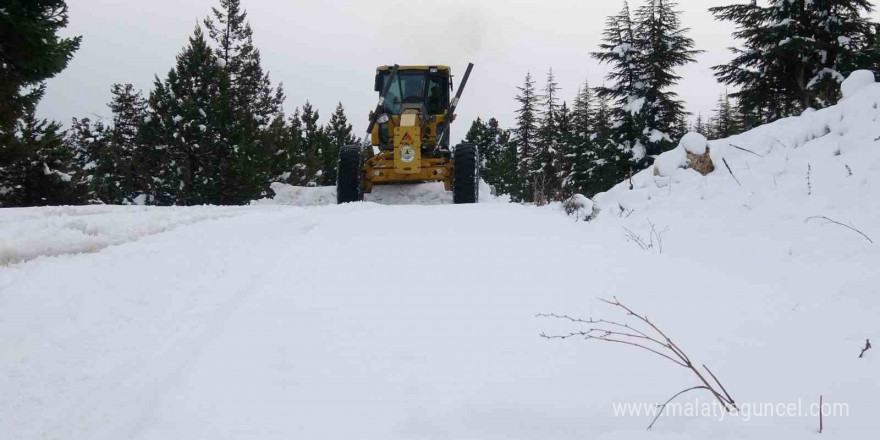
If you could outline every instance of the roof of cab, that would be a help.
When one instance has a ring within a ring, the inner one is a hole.
[[[399,66],[399,71],[414,70],[425,70],[436,69],[440,70],[451,71],[450,67],[443,65],[414,65],[410,66]],[[389,66],[381,66],[376,69],[379,71],[385,71],[389,70],[394,66]]]

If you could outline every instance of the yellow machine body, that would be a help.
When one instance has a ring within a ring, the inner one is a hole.
[[[449,98],[451,90],[451,69],[446,66],[400,66],[398,76],[400,84],[392,84],[390,96],[386,100],[386,123],[376,123],[371,133],[371,144],[378,153],[365,160],[363,167],[363,192],[370,193],[375,185],[439,181],[444,183],[446,189],[451,191],[453,184],[453,162],[447,145],[437,145],[442,132],[450,121],[446,111],[449,106]],[[404,84],[418,84],[419,75],[424,78],[420,103],[411,96],[405,96]],[[378,91],[385,75],[385,82],[391,68],[387,65],[377,68],[376,87]]]

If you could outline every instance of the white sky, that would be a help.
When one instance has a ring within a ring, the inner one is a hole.
[[[454,124],[453,139],[462,138],[474,117],[497,117],[507,128],[514,124],[516,87],[522,84],[526,72],[531,71],[540,89],[551,66],[568,103],[586,78],[593,85],[600,85],[607,70],[588,56],[599,45],[606,17],[620,11],[624,0],[417,0],[395,1],[351,0],[243,0],[264,64],[274,83],[283,82],[288,97],[285,106],[289,114],[308,99],[319,110],[324,123],[340,100],[358,134],[367,128],[366,116],[376,103],[373,81],[375,66],[387,64],[448,64],[460,75],[470,60],[476,65],[458,111],[458,124]],[[130,82],[148,94],[154,74],[164,77],[195,27],[218,0],[68,0],[71,21],[66,34],[83,36],[83,43],[68,69],[48,83],[48,92],[39,109],[40,116],[68,123],[71,117],[109,116],[110,84]],[[692,113],[710,114],[723,87],[716,82],[709,67],[728,61],[732,27],[714,20],[706,8],[738,0],[678,0],[684,25],[692,29],[690,35],[704,52],[697,62],[679,71],[684,78],[677,90]],[[630,0],[634,9],[641,1]]]

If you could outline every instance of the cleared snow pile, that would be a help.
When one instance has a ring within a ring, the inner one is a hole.
[[[237,215],[246,212],[244,207],[161,207],[82,206],[78,207],[56,207],[21,209],[12,208],[0,210],[0,265],[22,262],[45,256],[93,252],[112,246],[137,240],[143,237],[170,231],[184,225]]]
[[[857,95],[856,94],[866,87],[875,83],[875,77],[873,72],[868,70],[860,70],[852,73],[841,85],[841,91],[844,99],[847,99]]]
[[[364,201],[387,205],[435,205],[452,204],[453,198],[452,192],[446,191],[444,185],[438,181],[430,183],[397,185],[378,185],[374,187],[371,193],[364,195]],[[331,186],[325,187],[308,187],[294,186],[281,183],[273,183],[271,187],[275,194],[274,198],[255,201],[251,204],[260,205],[322,206],[336,204],[336,188]],[[481,180],[480,185],[480,202],[484,203],[499,200],[491,195],[492,188]]]
[[[257,200],[251,203],[257,205],[282,205],[305,206],[320,206],[336,204],[336,191],[335,187],[311,187],[295,186],[276,182],[271,184],[271,189],[275,194],[274,198]]]

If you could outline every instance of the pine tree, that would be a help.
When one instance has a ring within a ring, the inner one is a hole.
[[[494,117],[487,122],[483,122],[481,118],[477,118],[472,124],[465,138],[465,142],[472,143],[478,146],[482,158],[481,167],[481,178],[487,183],[495,188],[497,194],[509,194],[517,188],[517,176],[516,143],[511,141],[511,131],[501,129],[500,124]]]
[[[876,67],[880,54],[871,50],[877,26],[865,17],[874,9],[868,0],[779,0],[762,7],[755,2],[710,8],[717,19],[736,23],[737,29],[733,36],[742,41],[744,47],[732,49],[734,57],[728,64],[715,66],[716,75],[721,82],[736,86],[739,90],[731,95],[739,102],[745,129],[786,116],[796,115],[810,107],[822,107],[835,104],[839,98],[839,83],[853,70]]]
[[[674,72],[676,68],[695,62],[695,56],[702,52],[694,49],[694,41],[686,35],[689,29],[682,27],[679,17],[680,13],[675,10],[676,4],[669,0],[648,0],[636,13],[637,24],[635,31],[637,48],[642,53],[638,60],[638,68],[640,72],[640,86],[644,91],[643,96],[645,100],[639,112],[643,122],[645,138],[641,139],[648,155],[653,156],[673,148],[675,144],[672,138],[678,131],[679,124],[687,115],[684,105],[670,89],[682,78]]]
[[[262,70],[260,53],[253,43],[253,32],[247,20],[247,12],[241,9],[240,0],[220,0],[220,8],[213,8],[212,17],[206,18],[204,24],[211,39],[215,44],[214,54],[221,73],[218,85],[219,103],[212,113],[217,117],[219,138],[217,147],[223,160],[224,176],[220,201],[225,204],[243,203],[265,194],[272,179],[271,166],[272,158],[277,151],[265,141],[266,132],[273,121],[283,117],[281,106],[284,100],[282,87],[273,88],[268,74]]]
[[[0,146],[8,148],[9,139],[4,140],[2,136],[12,136],[17,122],[20,118],[33,116],[28,114],[38,103],[45,91],[44,81],[55,76],[66,68],[73,55],[79,48],[81,37],[62,38],[57,34],[68,25],[68,9],[64,0],[30,0],[20,1],[4,2],[0,16],[0,142]]]
[[[35,115],[35,111],[32,106],[21,116],[14,139],[13,148],[21,148],[27,150],[22,154],[17,155],[17,160],[5,163],[0,169],[0,207],[15,207],[72,204],[82,204],[86,198],[85,188],[75,166],[74,153],[65,142],[58,124],[39,119]]]
[[[530,202],[534,200],[532,191],[529,184],[530,180],[530,170],[534,169],[533,158],[537,148],[538,126],[537,112],[538,100],[531,75],[527,73],[522,87],[517,87],[520,92],[515,99],[520,106],[517,110],[516,126],[514,130],[515,140],[517,144],[518,172],[517,182],[518,186],[511,194],[514,201],[521,201]]]
[[[551,68],[547,76],[547,80],[541,96],[540,124],[538,128],[536,145],[529,160],[529,172],[527,180],[533,188],[539,188],[543,193],[543,197],[551,200],[556,198],[560,188],[559,174],[560,168],[558,161],[558,157],[561,141],[560,137],[561,133],[557,125],[559,107],[558,100],[559,88]]]
[[[554,164],[555,174],[553,177],[555,185],[552,199],[559,201],[569,197],[576,192],[575,185],[571,177],[573,173],[575,154],[575,138],[573,114],[569,109],[566,101],[564,101],[556,115],[556,144],[554,158]]]
[[[115,156],[112,151],[110,131],[101,121],[92,122],[89,118],[78,119],[74,118],[67,136],[67,143],[74,152],[74,158],[81,178],[86,184],[87,202],[94,204],[116,204],[121,203],[121,192],[118,186]]]
[[[710,122],[709,137],[715,139],[723,139],[739,133],[740,131],[736,118],[735,109],[731,103],[729,94],[726,92],[721,95],[714,111],[715,115]]]
[[[570,173],[567,178],[573,191],[579,193],[585,193],[589,177],[589,171],[592,166],[591,155],[594,149],[594,141],[596,137],[594,131],[595,112],[593,92],[587,81],[581,89],[575,99],[572,114],[572,156]]]
[[[79,203],[84,197],[82,188],[73,168],[73,153],[64,142],[60,126],[56,123],[38,119],[35,115],[35,108],[45,92],[45,81],[64,70],[79,46],[82,37],[62,38],[57,34],[68,25],[67,5],[64,0],[32,0],[5,3],[0,14],[0,207]]]
[[[610,102],[611,110],[608,115],[615,120],[611,141],[617,144],[617,148],[629,153],[633,162],[642,161],[647,153],[644,141],[645,122],[641,116],[644,106],[647,85],[642,81],[642,58],[640,41],[636,39],[635,28],[628,2],[624,1],[624,7],[617,15],[608,17],[603,35],[603,41],[598,52],[591,55],[602,63],[610,65],[611,69],[606,78],[611,85],[597,88],[596,92],[603,102]]]
[[[230,148],[223,137],[224,131],[222,124],[222,105],[220,93],[221,72],[214,54],[204,37],[200,28],[196,27],[187,47],[177,58],[177,64],[163,82],[156,78],[149,102],[148,120],[144,128],[144,140],[157,154],[150,158],[140,158],[141,162],[153,164],[153,193],[149,196],[160,204],[190,205],[207,203],[216,204],[234,204],[240,189],[236,166],[236,150]]]
[[[698,114],[696,119],[693,125],[691,126],[690,131],[700,134],[708,138],[712,137],[711,136],[709,128],[706,123],[705,123],[701,114]]]
[[[329,140],[328,148],[323,152],[324,162],[324,178],[323,180],[325,185],[335,185],[337,178],[337,159],[339,150],[345,146],[362,143],[353,133],[352,125],[348,123],[342,103],[340,101],[331,117],[328,124],[325,128],[325,135]]]
[[[607,191],[623,179],[632,169],[633,164],[630,151],[620,144],[617,139],[616,129],[611,121],[611,116],[614,110],[610,108],[608,100],[599,93],[593,128],[594,132],[592,136],[592,149],[588,151],[589,167],[586,178],[582,183],[582,192],[585,196],[592,197],[596,194]]]
[[[305,166],[303,179],[300,183],[304,186],[318,186],[323,184],[324,155],[323,150],[329,147],[330,142],[325,135],[323,130],[318,123],[320,117],[318,110],[314,109],[310,103],[306,102],[303,107],[301,118],[303,126],[302,134],[303,138],[303,163]]]
[[[110,143],[113,152],[116,186],[118,193],[113,203],[129,203],[139,196],[148,185],[143,181],[147,177],[139,172],[139,165],[137,159],[144,148],[141,138],[140,129],[146,116],[146,110],[147,104],[140,91],[135,91],[132,84],[114,84],[111,89],[112,99],[108,105],[113,115],[112,126],[110,130]]]

